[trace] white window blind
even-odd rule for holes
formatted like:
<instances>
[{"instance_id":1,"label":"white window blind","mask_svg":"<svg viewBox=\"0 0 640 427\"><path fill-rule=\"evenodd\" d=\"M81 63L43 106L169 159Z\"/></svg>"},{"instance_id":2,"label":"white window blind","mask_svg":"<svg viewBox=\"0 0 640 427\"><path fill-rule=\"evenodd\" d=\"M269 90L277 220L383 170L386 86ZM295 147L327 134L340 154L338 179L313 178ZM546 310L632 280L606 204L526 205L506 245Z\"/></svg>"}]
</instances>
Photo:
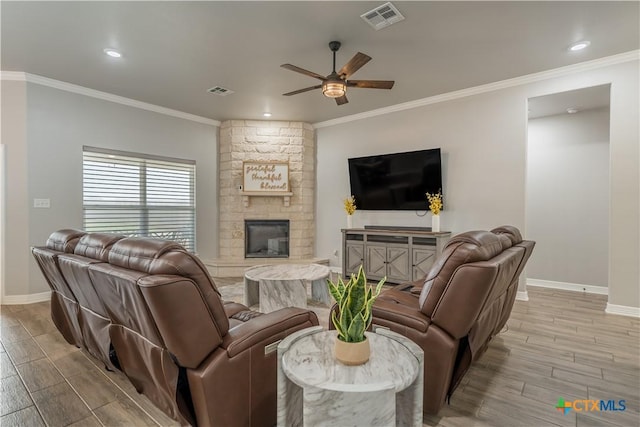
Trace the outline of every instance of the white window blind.
<instances>
[{"instance_id":1,"label":"white window blind","mask_svg":"<svg viewBox=\"0 0 640 427\"><path fill-rule=\"evenodd\" d=\"M176 241L192 252L195 250L195 162L107 150L90 147L83 147L83 207L84 229L91 232L109 232L131 236L140 236L160 238Z\"/></svg>"}]
</instances>

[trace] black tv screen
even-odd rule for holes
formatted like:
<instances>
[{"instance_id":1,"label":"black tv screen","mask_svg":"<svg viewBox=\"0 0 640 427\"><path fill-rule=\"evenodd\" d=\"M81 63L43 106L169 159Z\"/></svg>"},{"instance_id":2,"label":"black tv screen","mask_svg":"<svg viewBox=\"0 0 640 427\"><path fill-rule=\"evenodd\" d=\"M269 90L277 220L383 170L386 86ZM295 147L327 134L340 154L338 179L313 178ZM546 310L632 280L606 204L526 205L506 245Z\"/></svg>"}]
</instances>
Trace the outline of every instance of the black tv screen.
<instances>
[{"instance_id":1,"label":"black tv screen","mask_svg":"<svg viewBox=\"0 0 640 427\"><path fill-rule=\"evenodd\" d=\"M353 158L348 159L350 179L351 193L354 197L358 209L367 210L428 210L428 204L425 193L436 193L442 189L440 148L418 151Z\"/></svg>"}]
</instances>

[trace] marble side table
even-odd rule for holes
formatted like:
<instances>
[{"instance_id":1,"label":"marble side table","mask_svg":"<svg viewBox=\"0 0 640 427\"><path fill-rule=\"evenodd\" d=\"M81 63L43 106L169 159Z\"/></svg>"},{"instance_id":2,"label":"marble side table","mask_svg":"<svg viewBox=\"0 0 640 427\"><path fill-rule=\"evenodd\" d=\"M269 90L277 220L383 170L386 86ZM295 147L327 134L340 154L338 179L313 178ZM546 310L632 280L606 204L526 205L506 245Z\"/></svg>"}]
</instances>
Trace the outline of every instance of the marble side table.
<instances>
[{"instance_id":1,"label":"marble side table","mask_svg":"<svg viewBox=\"0 0 640 427\"><path fill-rule=\"evenodd\" d=\"M372 349L369 362L359 366L346 366L335 360L333 351L336 331L325 331L320 327L312 327L297 332L284 339L278 346L278 400L277 423L278 427L317 426L422 426L424 356L420 347L407 338L385 329L379 328L373 333L366 333Z\"/></svg>"},{"instance_id":2,"label":"marble side table","mask_svg":"<svg viewBox=\"0 0 640 427\"><path fill-rule=\"evenodd\" d=\"M268 313L282 308L291 307L307 308L307 293L306 286L307 282L311 282L312 299L328 306L332 301L330 297L326 281L330 275L329 267L317 264L278 264L274 265L259 265L245 270L244 279L244 305L251 306L259 302L261 312Z\"/></svg>"}]
</instances>

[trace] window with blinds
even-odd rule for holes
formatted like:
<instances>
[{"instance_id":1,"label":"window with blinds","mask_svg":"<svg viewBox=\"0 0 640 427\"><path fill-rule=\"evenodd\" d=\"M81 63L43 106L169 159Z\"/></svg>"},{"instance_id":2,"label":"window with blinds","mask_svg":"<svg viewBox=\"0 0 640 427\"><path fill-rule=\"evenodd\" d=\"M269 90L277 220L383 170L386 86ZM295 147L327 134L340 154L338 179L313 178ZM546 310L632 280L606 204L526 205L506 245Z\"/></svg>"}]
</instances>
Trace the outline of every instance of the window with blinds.
<instances>
[{"instance_id":1,"label":"window with blinds","mask_svg":"<svg viewBox=\"0 0 640 427\"><path fill-rule=\"evenodd\" d=\"M153 237L176 241L192 252L195 250L195 162L100 149L89 147L83 147L83 210L84 230L91 232L107 232L133 236Z\"/></svg>"}]
</instances>

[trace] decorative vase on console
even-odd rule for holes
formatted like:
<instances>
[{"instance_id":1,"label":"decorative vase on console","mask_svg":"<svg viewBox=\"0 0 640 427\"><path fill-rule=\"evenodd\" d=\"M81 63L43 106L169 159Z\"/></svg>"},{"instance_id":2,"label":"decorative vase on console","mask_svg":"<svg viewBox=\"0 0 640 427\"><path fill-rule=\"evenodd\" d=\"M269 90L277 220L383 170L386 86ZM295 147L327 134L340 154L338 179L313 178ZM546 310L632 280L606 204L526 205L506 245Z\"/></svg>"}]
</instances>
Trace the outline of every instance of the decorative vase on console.
<instances>
[{"instance_id":1,"label":"decorative vase on console","mask_svg":"<svg viewBox=\"0 0 640 427\"><path fill-rule=\"evenodd\" d=\"M353 195L343 201L344 208L347 214L347 228L350 229L353 227L352 222L352 217L355 212L357 208L355 203L355 199Z\"/></svg>"},{"instance_id":2,"label":"decorative vase on console","mask_svg":"<svg viewBox=\"0 0 640 427\"><path fill-rule=\"evenodd\" d=\"M441 190L439 190L436 194L426 193L427 198L429 203L429 209L432 214L432 221L431 232L440 232L440 218L439 214L443 207L442 196Z\"/></svg>"},{"instance_id":3,"label":"decorative vase on console","mask_svg":"<svg viewBox=\"0 0 640 427\"><path fill-rule=\"evenodd\" d=\"M433 214L435 215L432 215L432 220L431 231L434 232L439 232L440 230L440 217L439 213L438 215Z\"/></svg>"},{"instance_id":4,"label":"decorative vase on console","mask_svg":"<svg viewBox=\"0 0 640 427\"><path fill-rule=\"evenodd\" d=\"M361 265L357 276L352 274L348 282L344 283L340 276L336 284L328 280L329 291L335 300L338 308L331 312L331 320L337 331L334 352L336 359L343 364L352 366L366 363L370 356L370 345L365 333L372 321L372 306L380 292L387 277L381 279L375 288L368 285Z\"/></svg>"}]
</instances>

